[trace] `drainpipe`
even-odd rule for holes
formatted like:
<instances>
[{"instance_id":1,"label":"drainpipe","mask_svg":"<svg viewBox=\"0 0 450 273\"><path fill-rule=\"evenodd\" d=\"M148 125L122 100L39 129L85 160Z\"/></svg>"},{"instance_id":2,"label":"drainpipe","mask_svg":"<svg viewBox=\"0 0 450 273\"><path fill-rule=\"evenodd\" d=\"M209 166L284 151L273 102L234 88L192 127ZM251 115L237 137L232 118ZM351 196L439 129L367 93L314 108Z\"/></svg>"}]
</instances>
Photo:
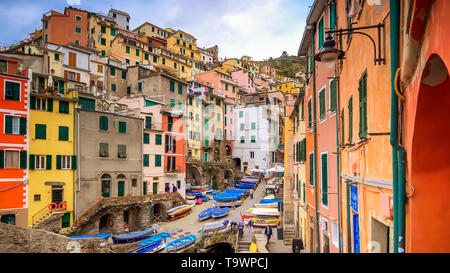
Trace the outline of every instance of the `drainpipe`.
<instances>
[{"instance_id":1,"label":"drainpipe","mask_svg":"<svg viewBox=\"0 0 450 273\"><path fill-rule=\"evenodd\" d=\"M398 144L398 136L397 132L398 126L398 98L395 92L395 74L397 70L399 62L399 22L400 12L399 1L395 0L390 0L390 34L391 66L391 111L390 128L391 126L390 142L392 149L393 179L393 195L394 217L394 253L403 253L405 244L404 240L405 232L405 179L404 174L405 154L405 150L402 146Z\"/></svg>"},{"instance_id":2,"label":"drainpipe","mask_svg":"<svg viewBox=\"0 0 450 273\"><path fill-rule=\"evenodd\" d=\"M337 65L335 65L336 87L336 144L337 166L337 194L338 216L338 243L339 253L342 253L341 228L341 216L340 183L340 160L339 139L339 105L339 78L337 75L338 72Z\"/></svg>"},{"instance_id":3,"label":"drainpipe","mask_svg":"<svg viewBox=\"0 0 450 273\"><path fill-rule=\"evenodd\" d=\"M315 207L316 229L316 252L320 254L320 247L319 230L318 209L317 182L317 162L316 158L317 150L317 137L316 114L316 83L315 66L315 62L314 58L315 54L315 42L314 38L315 38L316 27L314 24L313 28L312 43L312 48L313 64L312 68L313 80L313 120L314 142L314 151L313 155L314 165L314 176L315 198Z\"/></svg>"}]
</instances>

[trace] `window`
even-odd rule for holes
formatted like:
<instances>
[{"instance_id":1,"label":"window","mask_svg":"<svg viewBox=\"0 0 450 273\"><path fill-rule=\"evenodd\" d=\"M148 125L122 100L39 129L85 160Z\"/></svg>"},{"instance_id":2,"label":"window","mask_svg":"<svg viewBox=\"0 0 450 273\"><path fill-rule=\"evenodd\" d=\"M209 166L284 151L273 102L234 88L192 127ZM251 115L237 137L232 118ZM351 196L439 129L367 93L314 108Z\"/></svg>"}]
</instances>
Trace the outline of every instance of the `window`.
<instances>
[{"instance_id":1,"label":"window","mask_svg":"<svg viewBox=\"0 0 450 273\"><path fill-rule=\"evenodd\" d=\"M225 84L225 90L228 91L228 84Z\"/></svg>"},{"instance_id":2,"label":"window","mask_svg":"<svg viewBox=\"0 0 450 273\"><path fill-rule=\"evenodd\" d=\"M108 157L109 155L109 144L107 143L99 143L99 156L102 157Z\"/></svg>"},{"instance_id":3,"label":"window","mask_svg":"<svg viewBox=\"0 0 450 273\"><path fill-rule=\"evenodd\" d=\"M175 92L175 82L174 81L170 81L170 90L171 92Z\"/></svg>"},{"instance_id":4,"label":"window","mask_svg":"<svg viewBox=\"0 0 450 273\"><path fill-rule=\"evenodd\" d=\"M11 100L20 101L20 83L16 82L14 82L6 81L5 86L5 99L7 100Z\"/></svg>"},{"instance_id":5,"label":"window","mask_svg":"<svg viewBox=\"0 0 450 273\"><path fill-rule=\"evenodd\" d=\"M105 26L101 26L101 33L106 33L106 27Z\"/></svg>"},{"instance_id":6,"label":"window","mask_svg":"<svg viewBox=\"0 0 450 273\"><path fill-rule=\"evenodd\" d=\"M35 196L34 194L34 201L41 201L41 195L40 194L36 194Z\"/></svg>"},{"instance_id":7,"label":"window","mask_svg":"<svg viewBox=\"0 0 450 273\"><path fill-rule=\"evenodd\" d=\"M345 133L344 122L345 122L344 117L344 108L342 108L341 113L341 125L340 123L341 127L341 145L345 145L345 135L344 137Z\"/></svg>"},{"instance_id":8,"label":"window","mask_svg":"<svg viewBox=\"0 0 450 273\"><path fill-rule=\"evenodd\" d=\"M145 60L149 60L149 56L146 52L144 56Z\"/></svg>"},{"instance_id":9,"label":"window","mask_svg":"<svg viewBox=\"0 0 450 273\"><path fill-rule=\"evenodd\" d=\"M76 33L81 33L81 28L80 27L76 27L75 29Z\"/></svg>"},{"instance_id":10,"label":"window","mask_svg":"<svg viewBox=\"0 0 450 273\"><path fill-rule=\"evenodd\" d=\"M46 105L47 100L44 98L36 98L36 110L46 111L47 110Z\"/></svg>"},{"instance_id":11,"label":"window","mask_svg":"<svg viewBox=\"0 0 450 273\"><path fill-rule=\"evenodd\" d=\"M322 195L322 203L324 206L328 206L328 170L327 163L328 165L327 159L327 155L326 153L321 155L321 179L322 183L321 187Z\"/></svg>"},{"instance_id":12,"label":"window","mask_svg":"<svg viewBox=\"0 0 450 273\"><path fill-rule=\"evenodd\" d=\"M68 170L70 170L72 166L71 165L72 160L72 156L64 155L57 155L57 160L56 165L57 163L57 169Z\"/></svg>"},{"instance_id":13,"label":"window","mask_svg":"<svg viewBox=\"0 0 450 273\"><path fill-rule=\"evenodd\" d=\"M175 107L175 99L172 99L171 97L170 102L170 107L173 107L171 108Z\"/></svg>"},{"instance_id":14,"label":"window","mask_svg":"<svg viewBox=\"0 0 450 273\"><path fill-rule=\"evenodd\" d=\"M99 119L99 126L100 130L105 131L109 130L108 129L108 117L104 116L100 116Z\"/></svg>"},{"instance_id":15,"label":"window","mask_svg":"<svg viewBox=\"0 0 450 273\"><path fill-rule=\"evenodd\" d=\"M111 28L111 36L115 36L116 34L116 30L113 28Z\"/></svg>"},{"instance_id":16,"label":"window","mask_svg":"<svg viewBox=\"0 0 450 273\"><path fill-rule=\"evenodd\" d=\"M252 135L254 136L251 136L251 143L255 143L256 141L256 136Z\"/></svg>"},{"instance_id":17,"label":"window","mask_svg":"<svg viewBox=\"0 0 450 273\"><path fill-rule=\"evenodd\" d=\"M252 122L251 125L251 129L256 129L256 122Z\"/></svg>"},{"instance_id":18,"label":"window","mask_svg":"<svg viewBox=\"0 0 450 273\"><path fill-rule=\"evenodd\" d=\"M178 103L178 108L181 109L182 107L182 103L180 100Z\"/></svg>"},{"instance_id":19,"label":"window","mask_svg":"<svg viewBox=\"0 0 450 273\"><path fill-rule=\"evenodd\" d=\"M156 134L155 137L155 144L158 145L162 145L162 135L158 134Z\"/></svg>"},{"instance_id":20,"label":"window","mask_svg":"<svg viewBox=\"0 0 450 273\"><path fill-rule=\"evenodd\" d=\"M33 157L32 157L35 161L35 170L45 170L46 168L45 164L46 162L46 156L42 155L37 155ZM30 166L31 164L31 155L30 157Z\"/></svg>"},{"instance_id":21,"label":"window","mask_svg":"<svg viewBox=\"0 0 450 273\"><path fill-rule=\"evenodd\" d=\"M143 157L143 166L145 167L149 167L149 154L144 154Z\"/></svg>"},{"instance_id":22,"label":"window","mask_svg":"<svg viewBox=\"0 0 450 273\"><path fill-rule=\"evenodd\" d=\"M59 55L60 54L55 54L54 57L55 60L58 61L60 60Z\"/></svg>"},{"instance_id":23,"label":"window","mask_svg":"<svg viewBox=\"0 0 450 273\"><path fill-rule=\"evenodd\" d=\"M140 50L138 49L136 49L136 56L140 56Z\"/></svg>"},{"instance_id":24,"label":"window","mask_svg":"<svg viewBox=\"0 0 450 273\"><path fill-rule=\"evenodd\" d=\"M78 16L75 16L77 21L81 21L82 19L82 17L77 15Z\"/></svg>"},{"instance_id":25,"label":"window","mask_svg":"<svg viewBox=\"0 0 450 273\"><path fill-rule=\"evenodd\" d=\"M208 153L205 152L204 155L204 162L208 162Z\"/></svg>"},{"instance_id":26,"label":"window","mask_svg":"<svg viewBox=\"0 0 450 273\"><path fill-rule=\"evenodd\" d=\"M332 112L336 112L337 106L337 83L335 79L333 79L330 83L330 109Z\"/></svg>"},{"instance_id":27,"label":"window","mask_svg":"<svg viewBox=\"0 0 450 273\"><path fill-rule=\"evenodd\" d=\"M359 138L366 138L367 136L368 130L367 121L367 72L365 72L362 76L359 81L359 89L358 87L359 93Z\"/></svg>"},{"instance_id":28,"label":"window","mask_svg":"<svg viewBox=\"0 0 450 273\"><path fill-rule=\"evenodd\" d=\"M119 133L126 133L126 124L127 126L126 122L120 121L119 122Z\"/></svg>"},{"instance_id":29,"label":"window","mask_svg":"<svg viewBox=\"0 0 450 273\"><path fill-rule=\"evenodd\" d=\"M150 144L150 135L148 133L144 133L143 138L143 143L146 144Z\"/></svg>"},{"instance_id":30,"label":"window","mask_svg":"<svg viewBox=\"0 0 450 273\"><path fill-rule=\"evenodd\" d=\"M147 129L151 129L152 125L152 117L148 116L146 117L145 118L145 128Z\"/></svg>"},{"instance_id":31,"label":"window","mask_svg":"<svg viewBox=\"0 0 450 273\"><path fill-rule=\"evenodd\" d=\"M103 73L103 65L98 64L97 67L97 72L99 73Z\"/></svg>"},{"instance_id":32,"label":"window","mask_svg":"<svg viewBox=\"0 0 450 273\"><path fill-rule=\"evenodd\" d=\"M110 69L110 74L111 76L115 76L115 69L116 68L112 67Z\"/></svg>"},{"instance_id":33,"label":"window","mask_svg":"<svg viewBox=\"0 0 450 273\"><path fill-rule=\"evenodd\" d=\"M36 124L35 127L35 138L38 139L46 139L46 125L44 124Z\"/></svg>"},{"instance_id":34,"label":"window","mask_svg":"<svg viewBox=\"0 0 450 273\"><path fill-rule=\"evenodd\" d=\"M174 69L177 69L177 63L174 63Z\"/></svg>"},{"instance_id":35,"label":"window","mask_svg":"<svg viewBox=\"0 0 450 273\"><path fill-rule=\"evenodd\" d=\"M250 158L253 159L254 159L254 151L250 151Z\"/></svg>"},{"instance_id":36,"label":"window","mask_svg":"<svg viewBox=\"0 0 450 273\"><path fill-rule=\"evenodd\" d=\"M352 97L350 97L348 104L348 116L349 130L348 143L352 143L353 124L353 108Z\"/></svg>"},{"instance_id":37,"label":"window","mask_svg":"<svg viewBox=\"0 0 450 273\"><path fill-rule=\"evenodd\" d=\"M243 136L241 136L240 143L245 143L245 137Z\"/></svg>"},{"instance_id":38,"label":"window","mask_svg":"<svg viewBox=\"0 0 450 273\"><path fill-rule=\"evenodd\" d=\"M118 158L124 158L128 157L126 155L126 145L123 145L119 144L118 147Z\"/></svg>"},{"instance_id":39,"label":"window","mask_svg":"<svg viewBox=\"0 0 450 273\"><path fill-rule=\"evenodd\" d=\"M138 85L138 92L142 92L142 82L139 82Z\"/></svg>"},{"instance_id":40,"label":"window","mask_svg":"<svg viewBox=\"0 0 450 273\"><path fill-rule=\"evenodd\" d=\"M116 92L116 84L111 84L111 90L114 92Z\"/></svg>"},{"instance_id":41,"label":"window","mask_svg":"<svg viewBox=\"0 0 450 273\"><path fill-rule=\"evenodd\" d=\"M122 71L122 79L126 79L127 77L127 73L126 75L127 72L126 71Z\"/></svg>"},{"instance_id":42,"label":"window","mask_svg":"<svg viewBox=\"0 0 450 273\"><path fill-rule=\"evenodd\" d=\"M239 117L243 117L243 111L240 111L239 113Z\"/></svg>"},{"instance_id":43,"label":"window","mask_svg":"<svg viewBox=\"0 0 450 273\"><path fill-rule=\"evenodd\" d=\"M332 221L332 243L337 247L338 247L339 242L338 238L339 240L338 226L336 221Z\"/></svg>"},{"instance_id":44,"label":"window","mask_svg":"<svg viewBox=\"0 0 450 273\"><path fill-rule=\"evenodd\" d=\"M326 117L325 94L325 90L326 90L325 88L320 91L319 92L319 116L320 120L324 119Z\"/></svg>"},{"instance_id":45,"label":"window","mask_svg":"<svg viewBox=\"0 0 450 273\"><path fill-rule=\"evenodd\" d=\"M124 49L126 49L126 53L128 53L129 55L130 51L130 47L129 46L125 46L127 47Z\"/></svg>"},{"instance_id":46,"label":"window","mask_svg":"<svg viewBox=\"0 0 450 273\"><path fill-rule=\"evenodd\" d=\"M165 64L165 58L162 58L162 64L166 65Z\"/></svg>"},{"instance_id":47,"label":"window","mask_svg":"<svg viewBox=\"0 0 450 273\"><path fill-rule=\"evenodd\" d=\"M313 124L312 117L313 119L312 114L311 101L311 97L308 101L308 126L310 129L311 131L312 127L312 122Z\"/></svg>"},{"instance_id":48,"label":"window","mask_svg":"<svg viewBox=\"0 0 450 273\"><path fill-rule=\"evenodd\" d=\"M130 59L125 59L126 64L129 65L130 65Z\"/></svg>"},{"instance_id":49,"label":"window","mask_svg":"<svg viewBox=\"0 0 450 273\"><path fill-rule=\"evenodd\" d=\"M244 123L241 123L240 126L240 131L244 131Z\"/></svg>"},{"instance_id":50,"label":"window","mask_svg":"<svg viewBox=\"0 0 450 273\"><path fill-rule=\"evenodd\" d=\"M101 38L101 45L106 45L106 39L105 38Z\"/></svg>"},{"instance_id":51,"label":"window","mask_svg":"<svg viewBox=\"0 0 450 273\"><path fill-rule=\"evenodd\" d=\"M178 83L178 94L182 95L182 89L183 91L182 87L182 84L180 83Z\"/></svg>"},{"instance_id":52,"label":"window","mask_svg":"<svg viewBox=\"0 0 450 273\"><path fill-rule=\"evenodd\" d=\"M61 101L59 101L59 113L69 114L69 102Z\"/></svg>"},{"instance_id":53,"label":"window","mask_svg":"<svg viewBox=\"0 0 450 273\"><path fill-rule=\"evenodd\" d=\"M59 136L58 140L61 141L68 141L69 139L69 127L63 126L59 126Z\"/></svg>"},{"instance_id":54,"label":"window","mask_svg":"<svg viewBox=\"0 0 450 273\"><path fill-rule=\"evenodd\" d=\"M106 51L104 50L101 51L101 56L105 56L106 55Z\"/></svg>"},{"instance_id":55,"label":"window","mask_svg":"<svg viewBox=\"0 0 450 273\"><path fill-rule=\"evenodd\" d=\"M5 168L18 169L19 167L19 151L10 151L6 150L5 152L4 150L5 158ZM3 158L3 153L1 155Z\"/></svg>"},{"instance_id":56,"label":"window","mask_svg":"<svg viewBox=\"0 0 450 273\"><path fill-rule=\"evenodd\" d=\"M155 155L155 167L160 167L163 165L161 164L162 162L161 158L162 159L161 155Z\"/></svg>"},{"instance_id":57,"label":"window","mask_svg":"<svg viewBox=\"0 0 450 273\"><path fill-rule=\"evenodd\" d=\"M156 63L157 63L158 56L157 58L157 56L153 56L153 62Z\"/></svg>"},{"instance_id":58,"label":"window","mask_svg":"<svg viewBox=\"0 0 450 273\"><path fill-rule=\"evenodd\" d=\"M25 117L11 116L5 115L5 134L15 134L26 135L27 132L26 127L26 123L27 121Z\"/></svg>"},{"instance_id":59,"label":"window","mask_svg":"<svg viewBox=\"0 0 450 273\"><path fill-rule=\"evenodd\" d=\"M310 185L314 185L314 179L313 181L314 171L314 155L315 154L311 153L309 155L309 181Z\"/></svg>"}]
</instances>

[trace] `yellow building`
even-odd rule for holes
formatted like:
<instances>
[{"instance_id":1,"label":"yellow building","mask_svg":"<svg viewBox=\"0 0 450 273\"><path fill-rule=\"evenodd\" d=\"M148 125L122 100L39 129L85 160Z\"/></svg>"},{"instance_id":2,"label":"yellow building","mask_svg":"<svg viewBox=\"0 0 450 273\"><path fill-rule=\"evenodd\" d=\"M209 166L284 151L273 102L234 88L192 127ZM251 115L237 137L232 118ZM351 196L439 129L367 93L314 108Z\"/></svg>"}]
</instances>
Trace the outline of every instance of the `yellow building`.
<instances>
[{"instance_id":1,"label":"yellow building","mask_svg":"<svg viewBox=\"0 0 450 273\"><path fill-rule=\"evenodd\" d=\"M249 56L242 56L241 59L241 63L242 67L253 74L259 74L260 72L260 62L252 60L253 59Z\"/></svg>"},{"instance_id":2,"label":"yellow building","mask_svg":"<svg viewBox=\"0 0 450 273\"><path fill-rule=\"evenodd\" d=\"M28 225L34 227L45 220L57 224L61 229L65 230L71 227L74 221L74 190L76 186L76 171L77 167L76 136L74 129L74 109L77 102L77 91L68 88L68 79L53 76L50 82L48 75L33 75L32 91L30 95L30 112L29 133L30 137L29 150L29 192Z\"/></svg>"},{"instance_id":3,"label":"yellow building","mask_svg":"<svg viewBox=\"0 0 450 273\"><path fill-rule=\"evenodd\" d=\"M285 82L284 82L277 84L276 89L278 91L280 91L284 93L298 94L300 90L300 84L294 81L287 81Z\"/></svg>"},{"instance_id":4,"label":"yellow building","mask_svg":"<svg viewBox=\"0 0 450 273\"><path fill-rule=\"evenodd\" d=\"M149 37L156 37L160 38L165 39L170 35L170 33L162 28L148 22L144 23L133 30L134 33L139 35L142 34Z\"/></svg>"},{"instance_id":5,"label":"yellow building","mask_svg":"<svg viewBox=\"0 0 450 273\"><path fill-rule=\"evenodd\" d=\"M243 69L242 64L242 63L239 59L235 58L231 58L224 61L221 66L222 70L222 71L226 71L227 74L231 73L233 71L237 68Z\"/></svg>"},{"instance_id":6,"label":"yellow building","mask_svg":"<svg viewBox=\"0 0 450 273\"><path fill-rule=\"evenodd\" d=\"M202 161L202 140L203 112L203 102L201 94L196 95L188 94L188 101L187 105L188 109L188 117L186 121L186 126L188 133L188 142L187 140L188 148L188 161L194 160L195 161ZM194 81L194 91L202 89L201 84Z\"/></svg>"},{"instance_id":7,"label":"yellow building","mask_svg":"<svg viewBox=\"0 0 450 273\"><path fill-rule=\"evenodd\" d=\"M92 15L88 19L88 46L95 49L99 51L102 56L110 56L110 50L111 42L115 37L118 33L118 29L114 18L97 13Z\"/></svg>"},{"instance_id":8,"label":"yellow building","mask_svg":"<svg viewBox=\"0 0 450 273\"><path fill-rule=\"evenodd\" d=\"M166 38L167 42L167 48L171 51L179 54L188 58L188 60L194 63L200 63L201 59L200 52L197 47L196 42L197 41L195 37L187 33L180 30L175 31L169 28L164 29L171 34Z\"/></svg>"}]
</instances>

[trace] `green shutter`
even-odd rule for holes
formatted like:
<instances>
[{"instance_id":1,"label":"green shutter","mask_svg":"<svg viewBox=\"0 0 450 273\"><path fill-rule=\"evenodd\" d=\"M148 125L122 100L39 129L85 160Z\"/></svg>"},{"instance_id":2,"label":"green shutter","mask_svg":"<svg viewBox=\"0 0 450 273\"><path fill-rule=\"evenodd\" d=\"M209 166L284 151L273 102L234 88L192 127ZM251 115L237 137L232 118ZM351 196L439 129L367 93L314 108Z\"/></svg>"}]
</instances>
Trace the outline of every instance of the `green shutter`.
<instances>
[{"instance_id":1,"label":"green shutter","mask_svg":"<svg viewBox=\"0 0 450 273\"><path fill-rule=\"evenodd\" d=\"M345 145L345 131L344 124L345 120L344 117L344 108L342 108L341 117L341 145Z\"/></svg>"},{"instance_id":2,"label":"green shutter","mask_svg":"<svg viewBox=\"0 0 450 273\"><path fill-rule=\"evenodd\" d=\"M182 94L182 84L179 83L178 86L178 94Z\"/></svg>"},{"instance_id":3,"label":"green shutter","mask_svg":"<svg viewBox=\"0 0 450 273\"><path fill-rule=\"evenodd\" d=\"M321 158L322 172L322 204L328 206L328 177L327 158L327 154L322 154Z\"/></svg>"},{"instance_id":4,"label":"green shutter","mask_svg":"<svg viewBox=\"0 0 450 273\"><path fill-rule=\"evenodd\" d=\"M352 141L353 125L353 113L352 96L349 100L348 105L349 127L349 132L348 141L351 145Z\"/></svg>"},{"instance_id":5,"label":"green shutter","mask_svg":"<svg viewBox=\"0 0 450 273\"><path fill-rule=\"evenodd\" d=\"M314 179L313 181L314 171L314 154L310 154L309 157L309 179L310 185L314 185Z\"/></svg>"},{"instance_id":6,"label":"green shutter","mask_svg":"<svg viewBox=\"0 0 450 273\"><path fill-rule=\"evenodd\" d=\"M68 141L69 139L69 128L65 126L59 126L59 141Z\"/></svg>"},{"instance_id":7,"label":"green shutter","mask_svg":"<svg viewBox=\"0 0 450 273\"><path fill-rule=\"evenodd\" d=\"M30 153L29 158L29 168L30 170L34 170L35 168L35 155L31 155Z\"/></svg>"},{"instance_id":8,"label":"green shutter","mask_svg":"<svg viewBox=\"0 0 450 273\"><path fill-rule=\"evenodd\" d=\"M30 109L35 110L36 108L36 97L32 96L30 96Z\"/></svg>"},{"instance_id":9,"label":"green shutter","mask_svg":"<svg viewBox=\"0 0 450 273\"><path fill-rule=\"evenodd\" d=\"M47 99L47 110L48 112L52 112L53 110L53 99Z\"/></svg>"},{"instance_id":10,"label":"green shutter","mask_svg":"<svg viewBox=\"0 0 450 273\"><path fill-rule=\"evenodd\" d=\"M143 166L145 167L149 167L149 156L148 154L144 154L143 162Z\"/></svg>"},{"instance_id":11,"label":"green shutter","mask_svg":"<svg viewBox=\"0 0 450 273\"><path fill-rule=\"evenodd\" d=\"M126 133L126 122L120 121L119 122L119 133Z\"/></svg>"},{"instance_id":12,"label":"green shutter","mask_svg":"<svg viewBox=\"0 0 450 273\"><path fill-rule=\"evenodd\" d=\"M58 83L59 91L60 94L64 95L65 90L64 83L63 81L59 81Z\"/></svg>"},{"instance_id":13,"label":"green shutter","mask_svg":"<svg viewBox=\"0 0 450 273\"><path fill-rule=\"evenodd\" d=\"M4 151L2 150L0 150L0 169L3 169L4 167Z\"/></svg>"},{"instance_id":14,"label":"green shutter","mask_svg":"<svg viewBox=\"0 0 450 273\"><path fill-rule=\"evenodd\" d=\"M175 91L175 82L174 81L170 81L170 91L173 92Z\"/></svg>"},{"instance_id":15,"label":"green shutter","mask_svg":"<svg viewBox=\"0 0 450 273\"><path fill-rule=\"evenodd\" d=\"M61 162L62 156L60 155L56 155L56 168L57 170L61 170Z\"/></svg>"},{"instance_id":16,"label":"green shutter","mask_svg":"<svg viewBox=\"0 0 450 273\"><path fill-rule=\"evenodd\" d=\"M46 125L44 124L36 124L35 127L35 138L38 139L46 139Z\"/></svg>"},{"instance_id":17,"label":"green shutter","mask_svg":"<svg viewBox=\"0 0 450 273\"><path fill-rule=\"evenodd\" d=\"M323 91L319 93L319 113L320 119L324 118L326 114L325 103L325 88Z\"/></svg>"},{"instance_id":18,"label":"green shutter","mask_svg":"<svg viewBox=\"0 0 450 273\"><path fill-rule=\"evenodd\" d=\"M66 228L70 227L70 213L67 213L63 214L63 215L61 219L61 228Z\"/></svg>"},{"instance_id":19,"label":"green shutter","mask_svg":"<svg viewBox=\"0 0 450 273\"><path fill-rule=\"evenodd\" d=\"M126 79L126 71L122 71L122 79Z\"/></svg>"},{"instance_id":20,"label":"green shutter","mask_svg":"<svg viewBox=\"0 0 450 273\"><path fill-rule=\"evenodd\" d=\"M309 100L308 103L308 127L311 128L312 126L312 121L313 123L312 118L313 118L312 115L311 100Z\"/></svg>"},{"instance_id":21,"label":"green shutter","mask_svg":"<svg viewBox=\"0 0 450 273\"><path fill-rule=\"evenodd\" d=\"M161 167L161 155L155 155L155 167Z\"/></svg>"},{"instance_id":22,"label":"green shutter","mask_svg":"<svg viewBox=\"0 0 450 273\"><path fill-rule=\"evenodd\" d=\"M46 155L46 170L51 170L52 164L52 155Z\"/></svg>"},{"instance_id":23,"label":"green shutter","mask_svg":"<svg viewBox=\"0 0 450 273\"><path fill-rule=\"evenodd\" d=\"M104 131L108 130L108 117L104 116L100 116L99 122L100 122L99 126L101 131L102 130Z\"/></svg>"},{"instance_id":24,"label":"green shutter","mask_svg":"<svg viewBox=\"0 0 450 273\"><path fill-rule=\"evenodd\" d=\"M367 75L365 72L359 81L359 138L363 138L367 137L367 84L366 79Z\"/></svg>"},{"instance_id":25,"label":"green shutter","mask_svg":"<svg viewBox=\"0 0 450 273\"><path fill-rule=\"evenodd\" d=\"M72 158L71 166L72 164L72 170L76 170L77 168L77 157L76 155L72 155L71 160Z\"/></svg>"},{"instance_id":26,"label":"green shutter","mask_svg":"<svg viewBox=\"0 0 450 273\"><path fill-rule=\"evenodd\" d=\"M155 140L155 144L158 145L162 145L162 135L158 134L157 133Z\"/></svg>"},{"instance_id":27,"label":"green shutter","mask_svg":"<svg viewBox=\"0 0 450 273\"><path fill-rule=\"evenodd\" d=\"M318 27L318 48L321 49L323 45L324 39L324 18L322 17L319 22Z\"/></svg>"},{"instance_id":28,"label":"green shutter","mask_svg":"<svg viewBox=\"0 0 450 273\"><path fill-rule=\"evenodd\" d=\"M144 133L144 144L150 144L150 135L148 133Z\"/></svg>"},{"instance_id":29,"label":"green shutter","mask_svg":"<svg viewBox=\"0 0 450 273\"><path fill-rule=\"evenodd\" d=\"M336 80L332 80L332 81L330 85L330 97L331 95L330 104L331 104L330 107L331 111L336 111L337 107L336 108L337 102L337 85Z\"/></svg>"},{"instance_id":30,"label":"green shutter","mask_svg":"<svg viewBox=\"0 0 450 273\"><path fill-rule=\"evenodd\" d=\"M12 124L13 116L11 116L5 115L5 134L12 134Z\"/></svg>"},{"instance_id":31,"label":"green shutter","mask_svg":"<svg viewBox=\"0 0 450 273\"><path fill-rule=\"evenodd\" d=\"M27 151L20 151L20 168L22 169L26 169L27 167Z\"/></svg>"}]
</instances>

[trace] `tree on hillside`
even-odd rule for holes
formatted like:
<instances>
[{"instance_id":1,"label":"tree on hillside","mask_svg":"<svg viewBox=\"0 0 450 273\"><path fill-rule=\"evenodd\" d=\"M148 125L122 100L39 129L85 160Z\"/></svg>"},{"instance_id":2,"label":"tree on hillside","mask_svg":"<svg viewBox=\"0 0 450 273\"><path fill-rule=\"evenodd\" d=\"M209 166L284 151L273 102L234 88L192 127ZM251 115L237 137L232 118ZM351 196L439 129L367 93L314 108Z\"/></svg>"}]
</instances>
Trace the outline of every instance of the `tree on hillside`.
<instances>
[{"instance_id":1,"label":"tree on hillside","mask_svg":"<svg viewBox=\"0 0 450 273\"><path fill-rule=\"evenodd\" d=\"M281 57L287 57L288 55L286 51L283 51Z\"/></svg>"}]
</instances>

